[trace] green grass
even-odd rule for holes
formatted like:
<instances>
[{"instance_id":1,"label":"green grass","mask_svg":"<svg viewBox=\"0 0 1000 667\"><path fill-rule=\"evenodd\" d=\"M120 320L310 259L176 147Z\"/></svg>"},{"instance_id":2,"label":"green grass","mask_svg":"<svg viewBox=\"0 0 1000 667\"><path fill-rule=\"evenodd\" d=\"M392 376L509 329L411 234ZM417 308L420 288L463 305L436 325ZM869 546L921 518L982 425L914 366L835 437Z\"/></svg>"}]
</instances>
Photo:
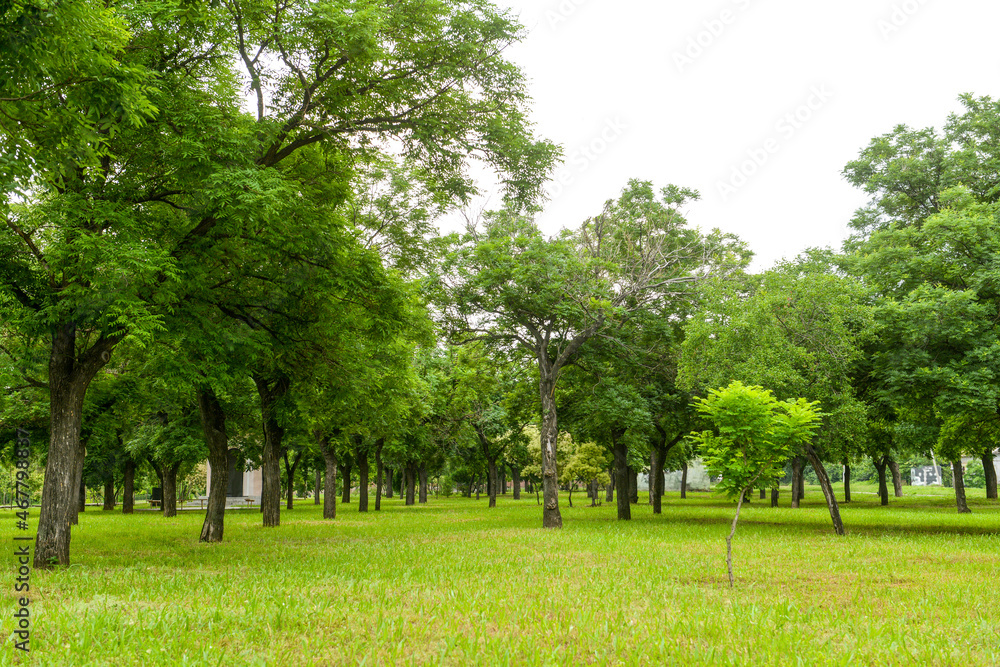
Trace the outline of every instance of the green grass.
<instances>
[{"instance_id":1,"label":"green grass","mask_svg":"<svg viewBox=\"0 0 1000 667\"><path fill-rule=\"evenodd\" d=\"M228 513L224 544L199 545L200 511L167 520L155 513L119 514L89 508L73 532L72 567L32 574L32 665L394 665L423 664L468 665L775 665L988 665L1000 663L997 575L1000 570L1000 505L970 489L972 515L958 516L949 490L910 488L887 508L879 507L871 486L855 485L855 502L841 507L849 535L835 537L818 489L811 487L802 509L772 508L756 500L745 509L734 545L737 587L729 590L723 553L734 506L708 494L667 495L662 516L653 516L647 504L633 505L633 522L615 522L613 503L591 509L579 492L572 510L563 502L564 530L544 532L533 494L518 502L503 497L492 512L484 500L432 499L428 505L407 508L395 497L378 513L358 514L355 504L338 506L338 520L325 523L317 506L302 500L277 529L263 529L255 509ZM14 601L12 559L8 559L3 633L9 635ZM0 654L3 665L18 662L8 640ZM13 532L13 515L0 511L8 535Z\"/></svg>"}]
</instances>

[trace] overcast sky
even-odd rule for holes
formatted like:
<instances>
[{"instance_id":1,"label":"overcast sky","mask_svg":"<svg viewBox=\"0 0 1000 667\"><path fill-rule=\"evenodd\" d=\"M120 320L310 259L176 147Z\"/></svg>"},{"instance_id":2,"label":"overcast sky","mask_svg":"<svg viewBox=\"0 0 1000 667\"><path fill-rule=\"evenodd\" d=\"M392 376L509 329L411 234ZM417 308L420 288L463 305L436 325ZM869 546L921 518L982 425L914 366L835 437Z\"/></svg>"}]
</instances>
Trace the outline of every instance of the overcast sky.
<instances>
[{"instance_id":1,"label":"overcast sky","mask_svg":"<svg viewBox=\"0 0 1000 667\"><path fill-rule=\"evenodd\" d=\"M617 195L630 177L651 180L658 187L671 183L698 189L703 198L688 208L688 220L704 229L719 228L739 234L757 254L757 270L812 246L839 246L847 233L846 223L866 198L842 179L841 170L871 139L902 123L915 127L942 126L948 114L959 110L959 93L1000 96L1000 4L993 0L841 0L835 3L794 0L496 0L516 13L529 31L528 38L507 52L529 77L538 133L564 146L566 159L539 223L547 233L575 225L599 212L604 201Z\"/></svg>"}]
</instances>

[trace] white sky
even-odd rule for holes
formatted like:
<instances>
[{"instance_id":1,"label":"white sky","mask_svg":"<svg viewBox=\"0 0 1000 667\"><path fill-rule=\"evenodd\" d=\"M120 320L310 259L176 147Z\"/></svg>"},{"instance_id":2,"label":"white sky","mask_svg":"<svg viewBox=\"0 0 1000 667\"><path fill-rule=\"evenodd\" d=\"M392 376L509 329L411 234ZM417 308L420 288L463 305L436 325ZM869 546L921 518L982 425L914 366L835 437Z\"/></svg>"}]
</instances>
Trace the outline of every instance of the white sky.
<instances>
[{"instance_id":1,"label":"white sky","mask_svg":"<svg viewBox=\"0 0 1000 667\"><path fill-rule=\"evenodd\" d=\"M761 269L812 246L839 246L847 234L847 222L866 197L843 180L842 169L873 138L902 123L915 127L941 126L950 112L959 111L959 93L1000 96L1000 3L992 0L846 0L834 3L799 0L495 0L514 11L531 33L507 54L530 78L538 133L563 145L567 159L560 171L568 185L553 188L553 196L538 222L547 233L576 225L599 212L605 200L616 197L630 177L652 180L658 188L670 183L699 189L703 198L688 208L689 221L705 230L716 227L739 234L757 254L754 268ZM719 188L754 151L769 151L765 164L726 197ZM811 102L815 110L799 110L804 122L789 123L784 117ZM691 40L701 39L703 52L687 51ZM689 62L679 64L678 55L692 56Z\"/></svg>"}]
</instances>

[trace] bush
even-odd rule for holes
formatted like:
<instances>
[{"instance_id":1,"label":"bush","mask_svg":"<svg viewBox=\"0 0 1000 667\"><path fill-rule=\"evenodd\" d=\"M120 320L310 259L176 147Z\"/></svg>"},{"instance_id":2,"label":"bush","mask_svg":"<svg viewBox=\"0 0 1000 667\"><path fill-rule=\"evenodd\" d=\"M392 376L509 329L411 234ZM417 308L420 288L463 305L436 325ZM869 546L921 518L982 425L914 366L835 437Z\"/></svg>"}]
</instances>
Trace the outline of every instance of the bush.
<instances>
[{"instance_id":1,"label":"bush","mask_svg":"<svg viewBox=\"0 0 1000 667\"><path fill-rule=\"evenodd\" d=\"M439 487L439 491L440 495L447 498L453 495L454 491L454 483L452 479L449 475L443 475L438 479Z\"/></svg>"}]
</instances>

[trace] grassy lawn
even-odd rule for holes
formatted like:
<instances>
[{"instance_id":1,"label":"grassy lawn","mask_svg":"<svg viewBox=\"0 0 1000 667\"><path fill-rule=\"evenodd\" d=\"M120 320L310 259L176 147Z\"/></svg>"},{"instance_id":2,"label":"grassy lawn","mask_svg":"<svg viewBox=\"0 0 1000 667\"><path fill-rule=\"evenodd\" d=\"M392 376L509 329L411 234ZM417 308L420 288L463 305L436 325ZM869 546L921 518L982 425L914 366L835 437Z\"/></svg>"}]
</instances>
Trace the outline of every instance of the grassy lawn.
<instances>
[{"instance_id":1,"label":"grassy lawn","mask_svg":"<svg viewBox=\"0 0 1000 667\"><path fill-rule=\"evenodd\" d=\"M483 500L432 498L428 505L407 508L395 497L378 513L358 514L355 503L338 506L338 520L326 523L310 499L283 515L280 528L263 530L256 509L229 512L224 544L199 545L200 511L165 520L153 512L128 516L89 508L73 532L72 566L61 571L32 573L32 665L408 665L609 665L827 664L840 665L1000 665L998 594L1000 563L1000 505L970 489L972 515L958 516L949 489L906 488L907 496L880 508L872 486L855 484L855 502L841 507L849 536L835 537L818 487L810 487L803 509L790 510L786 491L777 510L756 500L746 508L734 544L737 589L727 587L724 541L734 506L707 494L667 495L662 515L654 517L643 497L631 522L615 522L613 503L590 509L583 493L574 493L575 508L563 506L564 530L544 532L534 496L501 498L492 512ZM7 556L3 635L9 635L14 604L12 557ZM8 640L0 654L0 664L16 664L18 660ZM8 510L0 514L7 536L13 534L14 517Z\"/></svg>"}]
</instances>

